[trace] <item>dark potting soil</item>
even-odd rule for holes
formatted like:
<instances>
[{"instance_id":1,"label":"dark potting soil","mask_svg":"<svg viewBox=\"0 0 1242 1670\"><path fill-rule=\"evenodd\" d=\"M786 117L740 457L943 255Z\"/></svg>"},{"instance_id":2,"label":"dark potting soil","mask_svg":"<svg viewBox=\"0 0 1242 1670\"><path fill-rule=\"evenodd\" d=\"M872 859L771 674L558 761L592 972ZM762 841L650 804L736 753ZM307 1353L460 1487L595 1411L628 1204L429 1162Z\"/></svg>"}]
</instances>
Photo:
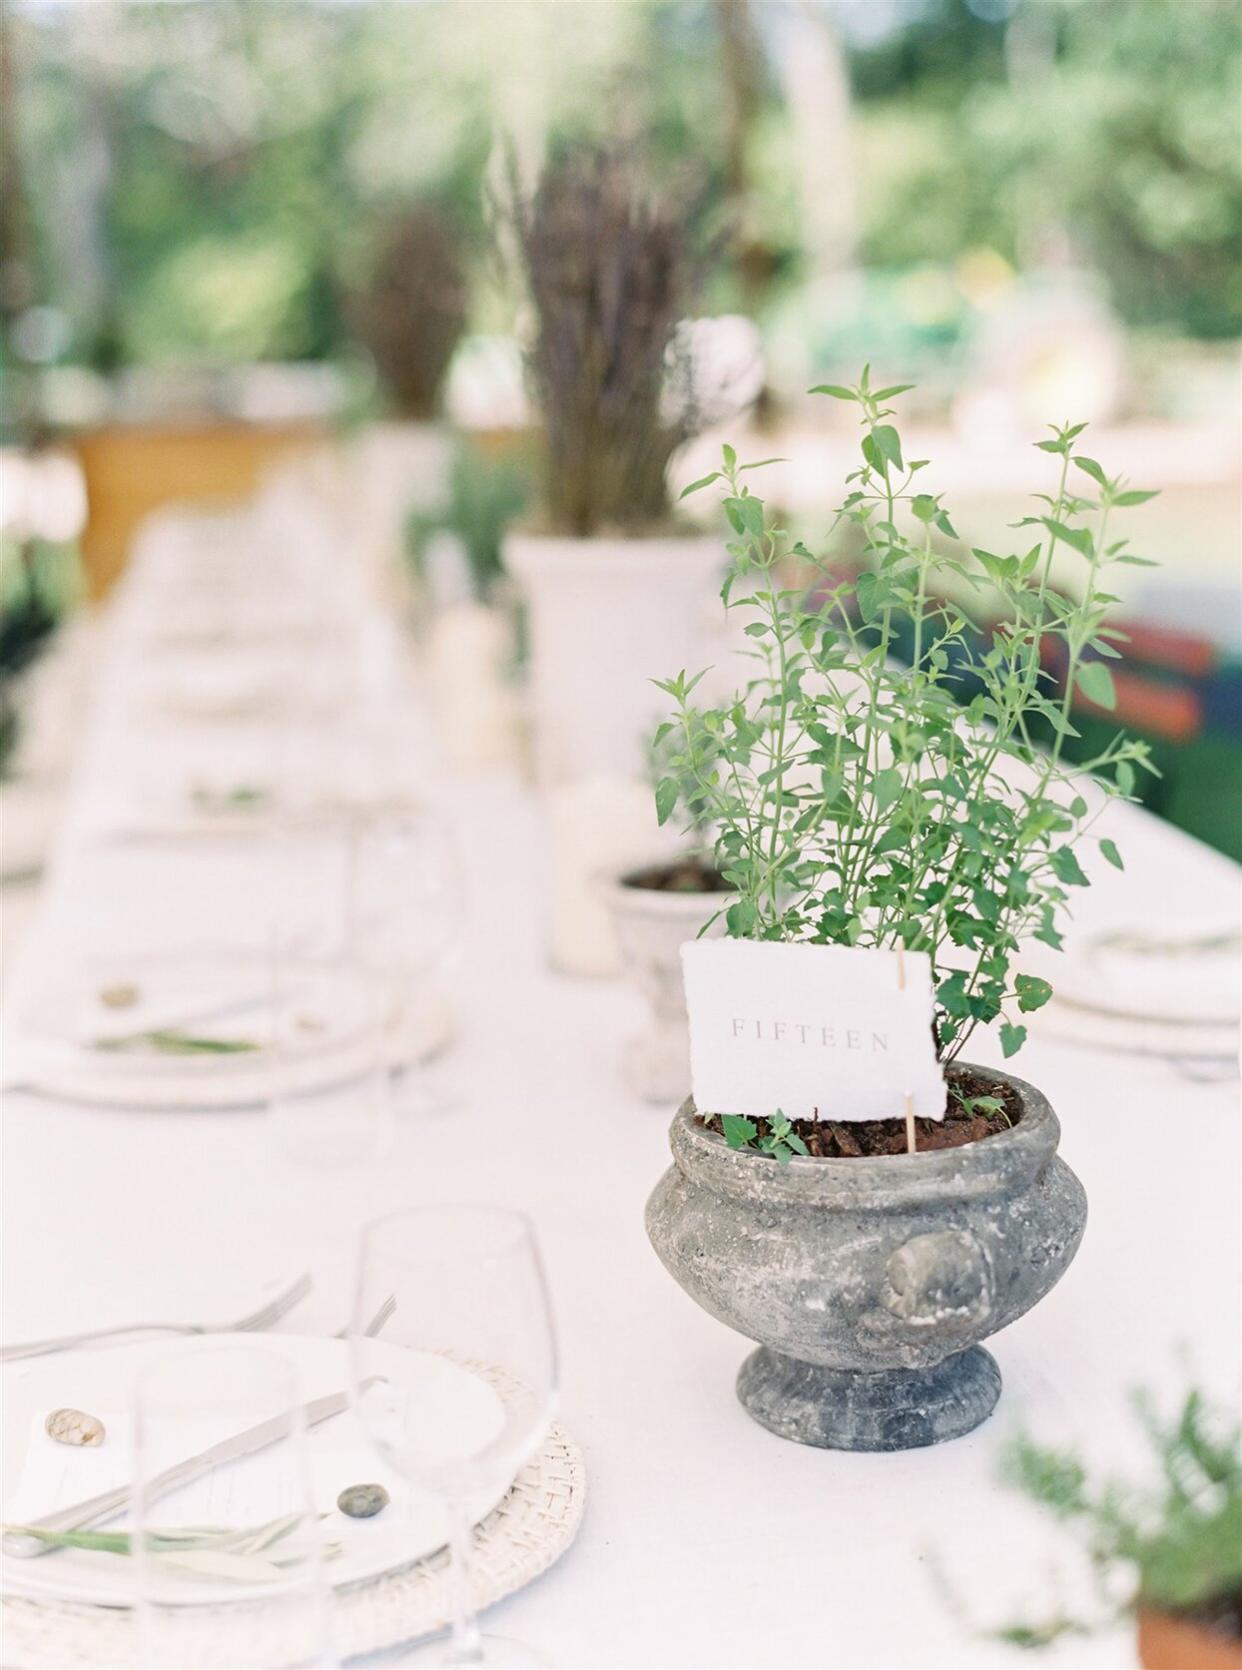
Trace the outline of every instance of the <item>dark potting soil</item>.
<instances>
[{"instance_id":1,"label":"dark potting soil","mask_svg":"<svg viewBox=\"0 0 1242 1670\"><path fill-rule=\"evenodd\" d=\"M662 892L715 894L732 891L730 886L709 862L698 856L692 856L634 870L623 877L623 886Z\"/></svg>"},{"instance_id":2,"label":"dark potting soil","mask_svg":"<svg viewBox=\"0 0 1242 1670\"><path fill-rule=\"evenodd\" d=\"M946 1114L942 1123L923 1118L915 1119L916 1149L923 1152L966 1145L1010 1129L1021 1117L1021 1100L1012 1086L983 1072L954 1068L949 1071L953 1089L966 1098L993 1097L1002 1104L1002 1110L967 1112L952 1091L946 1091ZM907 1155L905 1118L853 1122L807 1119L795 1120L793 1128L805 1143L811 1157L838 1158ZM719 1131L718 1115L698 1116L698 1123ZM769 1134L769 1121L757 1118L758 1135Z\"/></svg>"},{"instance_id":3,"label":"dark potting soil","mask_svg":"<svg viewBox=\"0 0 1242 1670\"><path fill-rule=\"evenodd\" d=\"M1179 1612L1176 1615L1232 1640L1242 1641L1242 1586L1232 1591Z\"/></svg>"}]
</instances>

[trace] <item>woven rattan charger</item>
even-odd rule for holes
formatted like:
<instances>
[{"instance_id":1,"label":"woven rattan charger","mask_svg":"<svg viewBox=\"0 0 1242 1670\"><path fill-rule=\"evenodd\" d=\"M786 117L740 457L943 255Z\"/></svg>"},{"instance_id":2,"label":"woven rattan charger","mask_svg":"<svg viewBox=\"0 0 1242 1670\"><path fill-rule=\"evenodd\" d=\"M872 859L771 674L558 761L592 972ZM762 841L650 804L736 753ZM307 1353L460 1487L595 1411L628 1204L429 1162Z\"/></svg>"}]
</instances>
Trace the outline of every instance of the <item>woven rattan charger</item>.
<instances>
[{"instance_id":1,"label":"woven rattan charger","mask_svg":"<svg viewBox=\"0 0 1242 1670\"><path fill-rule=\"evenodd\" d=\"M526 1585L552 1565L574 1540L585 1506L585 1474L579 1446L555 1423L536 1454L523 1466L501 1504L473 1530L472 1599L480 1612ZM70 1604L6 1596L0 1606L3 1664L25 1670L71 1670L78 1666L131 1667L140 1662L135 1617L129 1609ZM451 1597L448 1552L444 1549L408 1567L332 1591L331 1638L338 1660L375 1652L443 1629L450 1619ZM278 1629L264 1623L263 1608L256 1603L196 1609L196 1623L201 1625L201 1663L232 1667L248 1665L280 1666L286 1662Z\"/></svg>"}]
</instances>

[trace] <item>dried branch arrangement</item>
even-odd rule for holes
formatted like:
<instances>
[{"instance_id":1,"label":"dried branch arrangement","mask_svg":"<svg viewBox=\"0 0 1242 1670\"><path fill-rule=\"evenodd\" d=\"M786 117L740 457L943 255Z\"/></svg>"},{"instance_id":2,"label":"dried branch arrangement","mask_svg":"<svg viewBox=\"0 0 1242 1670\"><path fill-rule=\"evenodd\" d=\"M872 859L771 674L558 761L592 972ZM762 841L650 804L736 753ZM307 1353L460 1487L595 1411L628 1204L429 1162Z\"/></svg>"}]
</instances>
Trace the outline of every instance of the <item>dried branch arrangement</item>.
<instances>
[{"instance_id":1,"label":"dried branch arrangement","mask_svg":"<svg viewBox=\"0 0 1242 1670\"><path fill-rule=\"evenodd\" d=\"M355 296L350 310L357 335L373 357L397 415L426 422L438 415L443 381L468 317L469 280L463 235L451 216L432 202L417 203L393 221L379 247L367 286Z\"/></svg>"},{"instance_id":2,"label":"dried branch arrangement","mask_svg":"<svg viewBox=\"0 0 1242 1670\"><path fill-rule=\"evenodd\" d=\"M537 320L528 368L546 432L545 512L552 532L579 538L609 529L638 534L668 523L671 513L666 479L670 457L696 426L688 356L678 352L677 332L698 287L705 258L691 253L685 229L685 205L655 199L643 188L633 164L621 155L594 148L577 150L548 165L530 202L513 195L519 250Z\"/></svg>"}]
</instances>

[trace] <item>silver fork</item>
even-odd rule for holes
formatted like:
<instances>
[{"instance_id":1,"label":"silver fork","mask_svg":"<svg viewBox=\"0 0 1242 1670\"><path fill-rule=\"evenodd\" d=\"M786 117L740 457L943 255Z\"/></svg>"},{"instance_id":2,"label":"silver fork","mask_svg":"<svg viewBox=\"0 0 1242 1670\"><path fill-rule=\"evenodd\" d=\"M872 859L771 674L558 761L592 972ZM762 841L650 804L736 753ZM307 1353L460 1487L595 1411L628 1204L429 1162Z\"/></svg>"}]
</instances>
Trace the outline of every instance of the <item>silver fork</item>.
<instances>
[{"instance_id":1,"label":"silver fork","mask_svg":"<svg viewBox=\"0 0 1242 1670\"><path fill-rule=\"evenodd\" d=\"M228 1322L211 1324L145 1323L87 1331L69 1335L0 1347L0 1361L11 1361L59 1351L100 1340L140 1333L171 1333L181 1335L266 1331L281 1319L310 1292L313 1284L309 1273L305 1273L285 1290L250 1314Z\"/></svg>"},{"instance_id":2,"label":"silver fork","mask_svg":"<svg viewBox=\"0 0 1242 1670\"><path fill-rule=\"evenodd\" d=\"M365 1337L374 1337L378 1335L398 1307L395 1295L390 1294L384 1301L363 1332ZM335 1338L344 1340L350 1335L350 1328L348 1324L337 1331Z\"/></svg>"}]
</instances>

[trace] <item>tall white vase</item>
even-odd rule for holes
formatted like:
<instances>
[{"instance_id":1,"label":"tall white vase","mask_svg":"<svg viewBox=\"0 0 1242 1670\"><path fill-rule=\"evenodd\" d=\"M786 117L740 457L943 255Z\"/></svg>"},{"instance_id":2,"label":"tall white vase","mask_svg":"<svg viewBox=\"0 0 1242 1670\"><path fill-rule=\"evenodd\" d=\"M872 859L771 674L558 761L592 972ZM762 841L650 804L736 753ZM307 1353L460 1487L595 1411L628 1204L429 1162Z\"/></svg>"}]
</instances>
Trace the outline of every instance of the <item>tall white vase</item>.
<instances>
[{"instance_id":1,"label":"tall white vase","mask_svg":"<svg viewBox=\"0 0 1242 1670\"><path fill-rule=\"evenodd\" d=\"M604 773L636 778L647 776L646 749L655 726L669 713L669 699L649 682L708 664L719 627L718 581L727 559L719 539L696 537L578 539L512 534L505 543L504 562L521 587L528 610L536 778L545 786Z\"/></svg>"},{"instance_id":2,"label":"tall white vase","mask_svg":"<svg viewBox=\"0 0 1242 1670\"><path fill-rule=\"evenodd\" d=\"M370 424L355 437L350 448L348 474L352 496L352 528L365 568L383 592L387 592L405 565L405 528L412 510L438 510L448 496L453 444L451 433L443 424L393 421Z\"/></svg>"}]
</instances>

